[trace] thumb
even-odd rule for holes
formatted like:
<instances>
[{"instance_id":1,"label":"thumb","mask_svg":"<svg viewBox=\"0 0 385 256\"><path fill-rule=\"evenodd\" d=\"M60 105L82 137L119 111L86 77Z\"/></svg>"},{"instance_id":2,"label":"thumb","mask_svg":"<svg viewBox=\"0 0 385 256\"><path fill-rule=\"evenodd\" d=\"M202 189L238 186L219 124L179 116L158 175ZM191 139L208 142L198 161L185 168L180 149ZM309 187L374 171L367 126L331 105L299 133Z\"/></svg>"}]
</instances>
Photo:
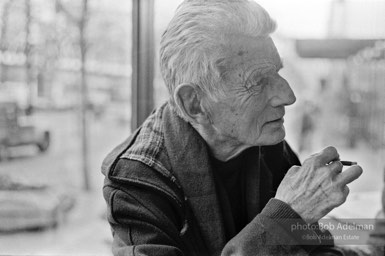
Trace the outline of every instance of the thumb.
<instances>
[{"instance_id":1,"label":"thumb","mask_svg":"<svg viewBox=\"0 0 385 256\"><path fill-rule=\"evenodd\" d=\"M297 174L297 173L301 167L296 165L293 166L287 171L286 176L291 176Z\"/></svg>"}]
</instances>

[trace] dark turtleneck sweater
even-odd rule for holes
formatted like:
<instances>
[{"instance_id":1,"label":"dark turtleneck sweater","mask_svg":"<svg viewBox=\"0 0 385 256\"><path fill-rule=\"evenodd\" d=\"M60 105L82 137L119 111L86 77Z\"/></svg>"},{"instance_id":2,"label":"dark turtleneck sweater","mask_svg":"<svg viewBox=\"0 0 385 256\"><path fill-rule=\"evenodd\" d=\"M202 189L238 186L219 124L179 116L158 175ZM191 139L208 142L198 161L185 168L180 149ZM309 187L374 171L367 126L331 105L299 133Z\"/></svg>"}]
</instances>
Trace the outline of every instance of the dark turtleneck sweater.
<instances>
[{"instance_id":1,"label":"dark turtleneck sweater","mask_svg":"<svg viewBox=\"0 0 385 256\"><path fill-rule=\"evenodd\" d=\"M246 172L249 165L250 161L259 161L256 147L243 152L238 156L225 162L219 160L211 156L211 161L213 168L219 202L221 206L227 239L230 239L242 230L248 223L246 196ZM273 195L271 195L271 186L273 177L272 177L271 173L260 173L260 200L260 209L262 209ZM256 172L261 171L256 169Z\"/></svg>"}]
</instances>

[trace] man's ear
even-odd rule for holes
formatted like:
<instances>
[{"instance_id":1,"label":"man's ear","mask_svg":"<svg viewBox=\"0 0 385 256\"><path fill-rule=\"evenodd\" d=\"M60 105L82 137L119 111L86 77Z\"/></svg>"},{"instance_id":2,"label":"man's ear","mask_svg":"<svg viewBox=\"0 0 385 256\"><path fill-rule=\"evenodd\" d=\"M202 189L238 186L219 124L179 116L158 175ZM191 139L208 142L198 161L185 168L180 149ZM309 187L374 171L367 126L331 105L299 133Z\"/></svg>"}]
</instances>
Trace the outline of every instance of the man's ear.
<instances>
[{"instance_id":1,"label":"man's ear","mask_svg":"<svg viewBox=\"0 0 385 256\"><path fill-rule=\"evenodd\" d=\"M200 88L193 84L184 83L186 84L181 84L176 87L174 93L174 97L176 105L179 109L190 122L195 123L201 123L207 121L207 115L206 111L202 107L202 95L200 92Z\"/></svg>"}]
</instances>

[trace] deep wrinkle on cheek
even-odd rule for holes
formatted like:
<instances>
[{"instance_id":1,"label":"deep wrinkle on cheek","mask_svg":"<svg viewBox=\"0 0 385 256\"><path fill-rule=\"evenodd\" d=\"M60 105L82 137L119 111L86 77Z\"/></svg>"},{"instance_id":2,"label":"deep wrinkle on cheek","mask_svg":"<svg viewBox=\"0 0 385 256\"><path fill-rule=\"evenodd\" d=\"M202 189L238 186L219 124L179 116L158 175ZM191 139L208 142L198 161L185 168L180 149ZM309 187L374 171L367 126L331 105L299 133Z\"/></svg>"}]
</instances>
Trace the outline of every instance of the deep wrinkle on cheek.
<instances>
[{"instance_id":1,"label":"deep wrinkle on cheek","mask_svg":"<svg viewBox=\"0 0 385 256\"><path fill-rule=\"evenodd\" d=\"M248 105L247 103L247 108L249 108L253 109L254 113L255 122L260 124L266 122L266 115L264 114L268 113L268 105L266 101L266 97L265 96L260 94L257 98L254 98ZM245 113L249 113L250 111L250 109L244 109L243 112Z\"/></svg>"}]
</instances>

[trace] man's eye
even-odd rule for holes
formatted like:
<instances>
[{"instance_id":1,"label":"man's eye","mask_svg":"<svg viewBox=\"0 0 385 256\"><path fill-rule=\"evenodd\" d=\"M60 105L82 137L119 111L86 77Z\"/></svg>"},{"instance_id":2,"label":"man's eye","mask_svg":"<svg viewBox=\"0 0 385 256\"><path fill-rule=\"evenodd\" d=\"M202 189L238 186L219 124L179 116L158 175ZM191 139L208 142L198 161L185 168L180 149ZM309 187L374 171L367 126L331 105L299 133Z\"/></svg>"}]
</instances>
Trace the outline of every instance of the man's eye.
<instances>
[{"instance_id":1,"label":"man's eye","mask_svg":"<svg viewBox=\"0 0 385 256\"><path fill-rule=\"evenodd\" d=\"M257 91L261 90L262 88L268 84L268 78L266 77L258 77L258 78L247 81L246 86L247 89L251 91Z\"/></svg>"}]
</instances>

